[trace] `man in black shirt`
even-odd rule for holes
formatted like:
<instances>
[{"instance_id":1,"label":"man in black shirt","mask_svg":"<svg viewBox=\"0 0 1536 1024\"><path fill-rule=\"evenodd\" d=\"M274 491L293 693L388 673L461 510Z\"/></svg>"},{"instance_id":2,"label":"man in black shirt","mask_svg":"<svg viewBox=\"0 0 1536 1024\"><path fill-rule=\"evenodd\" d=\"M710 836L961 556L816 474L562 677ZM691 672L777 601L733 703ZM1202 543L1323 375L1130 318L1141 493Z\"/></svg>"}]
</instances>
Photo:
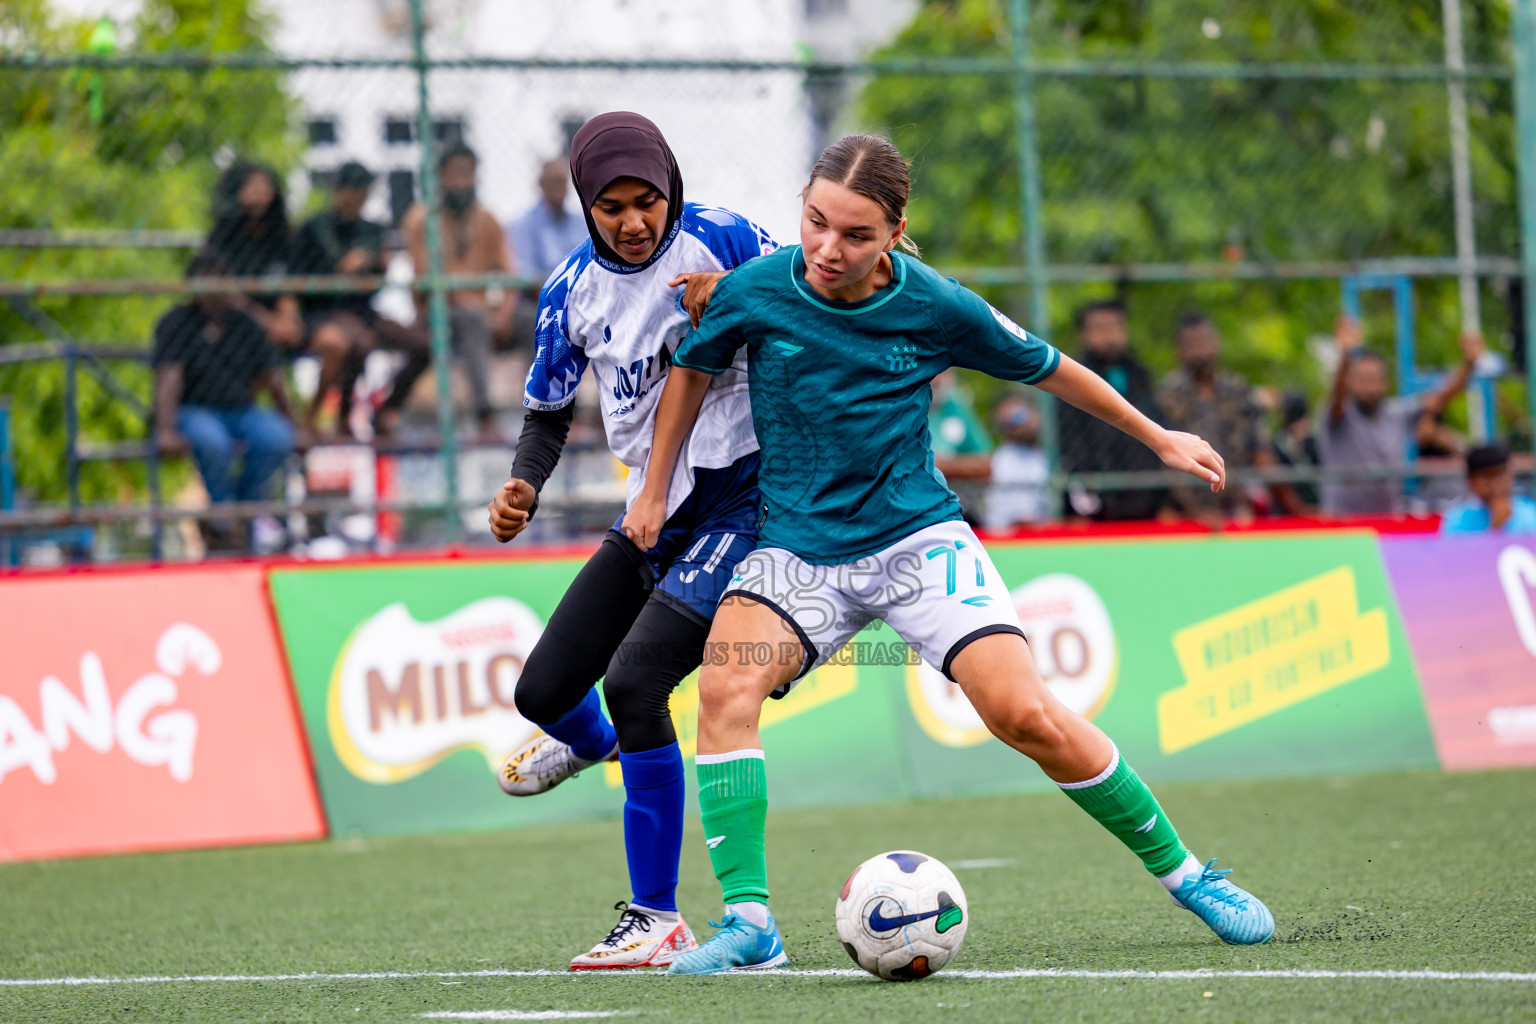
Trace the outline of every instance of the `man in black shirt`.
<instances>
[{"instance_id":1,"label":"man in black shirt","mask_svg":"<svg viewBox=\"0 0 1536 1024\"><path fill-rule=\"evenodd\" d=\"M338 433L349 434L353 392L367 354L377 348L406 352L407 358L374 422L376 433L391 433L399 412L431 359L426 331L404 326L380 316L371 306L372 291L362 290L332 294L307 294L300 299L312 349L322 357L320 381L310 412L311 422L330 389L339 387ZM361 216L374 178L365 166L352 160L338 170L330 195L331 207L303 224L294 237L288 259L289 272L295 275L381 275L387 262L384 226Z\"/></svg>"},{"instance_id":2,"label":"man in black shirt","mask_svg":"<svg viewBox=\"0 0 1536 1024\"><path fill-rule=\"evenodd\" d=\"M213 503L260 500L267 483L302 438L297 437L286 397L282 358L256 320L236 307L229 296L209 294L170 309L156 325L154 346L156 442L162 452L172 453L190 449ZM190 261L188 278L228 276L228 265L216 254L202 253ZM237 478L232 472L236 442L244 442L243 464ZM266 410L255 403L259 389L268 391L277 411Z\"/></svg>"},{"instance_id":3,"label":"man in black shirt","mask_svg":"<svg viewBox=\"0 0 1536 1024\"><path fill-rule=\"evenodd\" d=\"M1151 374L1130 350L1125 310L1117 301L1096 301L1079 308L1074 319L1082 349L1078 360L1102 377L1135 407L1157 423L1165 422L1156 402ZM1057 404L1062 468L1070 473L1159 470L1164 467L1155 453L1117 428L1067 404ZM1150 519L1156 517L1168 501L1166 488L1145 490L1068 491L1068 513L1103 521Z\"/></svg>"}]
</instances>

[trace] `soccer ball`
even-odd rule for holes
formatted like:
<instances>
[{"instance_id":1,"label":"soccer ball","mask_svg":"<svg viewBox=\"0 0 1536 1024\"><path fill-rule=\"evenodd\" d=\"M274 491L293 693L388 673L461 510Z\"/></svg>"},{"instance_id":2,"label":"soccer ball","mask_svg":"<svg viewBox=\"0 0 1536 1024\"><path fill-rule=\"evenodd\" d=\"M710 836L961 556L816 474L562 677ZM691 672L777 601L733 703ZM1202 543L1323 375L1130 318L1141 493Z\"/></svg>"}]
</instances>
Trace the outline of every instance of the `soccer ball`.
<instances>
[{"instance_id":1,"label":"soccer ball","mask_svg":"<svg viewBox=\"0 0 1536 1024\"><path fill-rule=\"evenodd\" d=\"M888 981L921 979L943 968L959 950L968 926L966 897L954 874L941 861L914 851L891 851L872 858L860 865L844 884L835 908L838 935L851 958L862 968Z\"/></svg>"}]
</instances>

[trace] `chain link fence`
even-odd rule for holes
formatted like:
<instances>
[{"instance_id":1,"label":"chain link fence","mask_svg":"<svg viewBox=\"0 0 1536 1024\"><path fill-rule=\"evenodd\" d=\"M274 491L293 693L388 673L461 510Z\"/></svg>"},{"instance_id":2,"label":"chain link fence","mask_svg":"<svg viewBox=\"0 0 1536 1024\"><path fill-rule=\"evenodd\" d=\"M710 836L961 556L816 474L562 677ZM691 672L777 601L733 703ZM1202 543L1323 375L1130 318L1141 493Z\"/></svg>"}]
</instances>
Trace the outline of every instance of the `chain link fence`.
<instances>
[{"instance_id":1,"label":"chain link fence","mask_svg":"<svg viewBox=\"0 0 1536 1024\"><path fill-rule=\"evenodd\" d=\"M1501 0L1183 4L937 0L900 4L791 0L725 7L682 0L647 7L592 0L552 9L461 0L301 4L287 0L19 0L0 13L0 434L0 561L188 559L249 548L324 556L489 541L481 508L505 477L518 430L537 290L564 240L585 232L572 196L554 216L540 185L560 201L562 157L582 120L605 109L638 109L661 125L677 153L691 198L745 212L784 242L797 239L797 194L820 147L847 130L889 133L913 162L911 229L929 260L1075 355L1083 352L1076 312L1087 302L1116 302L1151 391L1180 365L1179 326L1203 315L1222 340L1221 365L1256 388L1254 450L1232 458L1244 502L1263 515L1281 484L1304 492L1323 471L1255 456L1305 432L1329 390L1336 316L1353 311L1405 394L1432 390L1466 329L1481 330L1490 352L1433 436L1451 459L1355 473L1402 479L1420 509L1457 490L1459 447L1493 436L1530 448L1530 396L1524 379L1516 20L1530 12ZM1119 489L1168 484L1149 467L1090 458L997 382L964 376L941 385L934 423L940 454L977 517L1023 493L1036 516L1089 511ZM607 453L595 402L584 397L570 446L535 519L537 540L557 541L601 530L622 507L623 471ZM1038 449L1050 472L988 476L975 460L995 445Z\"/></svg>"}]
</instances>

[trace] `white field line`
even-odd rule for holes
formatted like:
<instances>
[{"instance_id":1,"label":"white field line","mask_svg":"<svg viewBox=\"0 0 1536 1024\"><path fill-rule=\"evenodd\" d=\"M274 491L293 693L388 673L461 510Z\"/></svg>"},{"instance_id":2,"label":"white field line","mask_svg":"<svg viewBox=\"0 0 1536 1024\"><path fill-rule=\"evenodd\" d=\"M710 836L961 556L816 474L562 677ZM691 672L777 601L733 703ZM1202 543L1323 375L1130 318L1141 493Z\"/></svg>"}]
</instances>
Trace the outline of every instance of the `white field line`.
<instances>
[{"instance_id":1,"label":"white field line","mask_svg":"<svg viewBox=\"0 0 1536 1024\"><path fill-rule=\"evenodd\" d=\"M955 870L979 870L1012 867L1018 862L1012 858L982 858L953 861L948 865Z\"/></svg>"},{"instance_id":2,"label":"white field line","mask_svg":"<svg viewBox=\"0 0 1536 1024\"><path fill-rule=\"evenodd\" d=\"M417 1018L464 1020L548 1020L586 1018L602 1018L634 1015L638 1011L529 1011L507 1010L487 1010L483 1011L440 1011L417 1014Z\"/></svg>"},{"instance_id":3,"label":"white field line","mask_svg":"<svg viewBox=\"0 0 1536 1024\"><path fill-rule=\"evenodd\" d=\"M1036 979L1155 980L1248 979L1271 980L1368 980L1452 982L1462 981L1536 983L1536 973L1502 972L1468 972L1425 970L1317 970L1295 969L1255 970L1078 970L1054 969L978 970L951 970L942 972L944 977L984 980ZM250 975L201 975L114 977L96 976L20 979L0 979L0 987L57 987L156 984L302 982L493 978L662 977L663 971L581 971L487 969L461 972L399 971ZM794 977L870 977L859 969L768 969L729 975L733 977L789 976Z\"/></svg>"}]
</instances>

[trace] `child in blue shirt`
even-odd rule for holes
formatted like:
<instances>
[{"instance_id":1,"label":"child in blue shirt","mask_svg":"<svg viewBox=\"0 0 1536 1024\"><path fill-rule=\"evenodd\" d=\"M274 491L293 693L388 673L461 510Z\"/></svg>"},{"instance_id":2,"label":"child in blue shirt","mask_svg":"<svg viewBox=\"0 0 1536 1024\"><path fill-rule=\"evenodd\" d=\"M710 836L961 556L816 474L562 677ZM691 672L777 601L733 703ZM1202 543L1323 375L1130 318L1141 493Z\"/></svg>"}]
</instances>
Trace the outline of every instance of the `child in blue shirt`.
<instances>
[{"instance_id":1,"label":"child in blue shirt","mask_svg":"<svg viewBox=\"0 0 1536 1024\"><path fill-rule=\"evenodd\" d=\"M1442 518L1441 532L1446 535L1465 535L1490 532L1513 534L1536 534L1536 501L1513 493L1513 475L1510 465L1510 451L1504 444L1476 447L1467 454L1467 488L1470 493L1447 509Z\"/></svg>"}]
</instances>

